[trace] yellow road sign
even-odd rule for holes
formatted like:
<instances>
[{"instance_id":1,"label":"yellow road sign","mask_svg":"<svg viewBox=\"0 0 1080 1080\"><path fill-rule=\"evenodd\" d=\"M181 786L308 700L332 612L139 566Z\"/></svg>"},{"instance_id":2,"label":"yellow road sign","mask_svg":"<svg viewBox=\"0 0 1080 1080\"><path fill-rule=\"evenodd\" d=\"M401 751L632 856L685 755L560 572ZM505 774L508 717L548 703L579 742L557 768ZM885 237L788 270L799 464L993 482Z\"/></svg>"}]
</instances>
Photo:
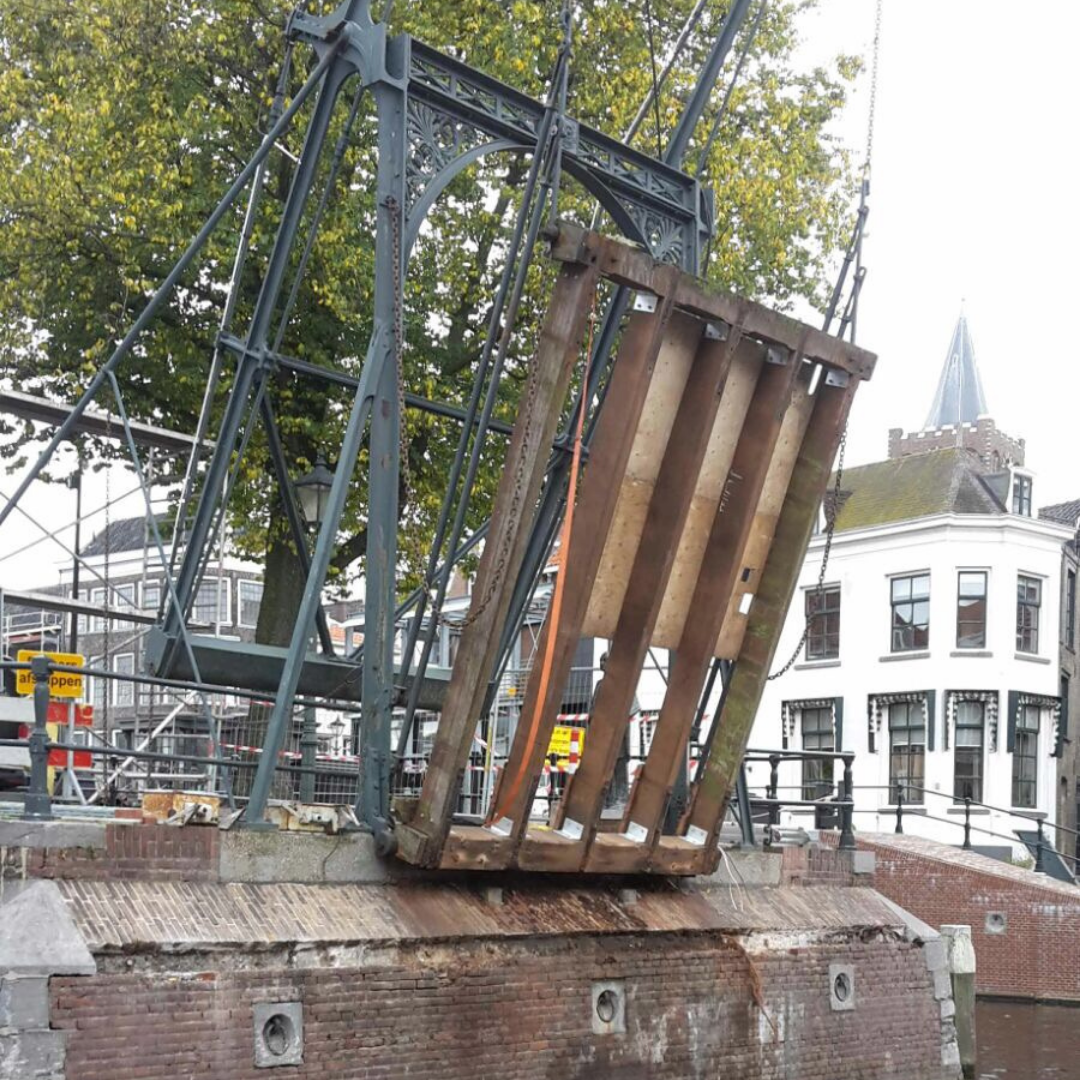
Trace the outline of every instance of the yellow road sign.
<instances>
[{"instance_id":1,"label":"yellow road sign","mask_svg":"<svg viewBox=\"0 0 1080 1080\"><path fill-rule=\"evenodd\" d=\"M64 672L52 672L49 682L50 694L55 698L79 699L84 695L84 677L80 674ZM72 667L82 667L86 664L84 655L53 652L41 652L30 650L19 650L17 654L17 662L26 663L36 656L45 656L55 663ZM16 691L23 696L33 694L34 680L30 670L17 670Z\"/></svg>"},{"instance_id":2,"label":"yellow road sign","mask_svg":"<svg viewBox=\"0 0 1080 1080\"><path fill-rule=\"evenodd\" d=\"M547 755L554 755L564 763L569 760L571 752L571 743L572 737L576 745L576 754L580 755L584 747L586 729L564 725L558 725L553 729Z\"/></svg>"}]
</instances>

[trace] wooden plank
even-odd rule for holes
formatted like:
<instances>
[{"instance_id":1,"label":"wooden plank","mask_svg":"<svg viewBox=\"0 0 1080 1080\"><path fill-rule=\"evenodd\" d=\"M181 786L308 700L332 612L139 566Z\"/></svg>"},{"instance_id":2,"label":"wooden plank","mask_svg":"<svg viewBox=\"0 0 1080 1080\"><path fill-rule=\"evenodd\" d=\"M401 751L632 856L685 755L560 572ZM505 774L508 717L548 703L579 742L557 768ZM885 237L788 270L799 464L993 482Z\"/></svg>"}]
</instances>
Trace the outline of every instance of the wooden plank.
<instances>
[{"instance_id":1,"label":"wooden plank","mask_svg":"<svg viewBox=\"0 0 1080 1080\"><path fill-rule=\"evenodd\" d=\"M419 865L438 865L457 799L511 596L520 567L551 444L581 344L598 278L597 264L565 264L558 276L541 332L536 356L527 380L496 497L491 525L479 566L469 621L464 628L418 806L411 824L397 829L401 858Z\"/></svg>"},{"instance_id":2,"label":"wooden plank","mask_svg":"<svg viewBox=\"0 0 1080 1080\"><path fill-rule=\"evenodd\" d=\"M813 412L794 468L769 555L749 617L749 625L725 699L724 711L714 724L708 754L693 785L690 806L682 824L689 840L700 843L706 852L706 869L714 868L718 860L717 835L753 723L829 475L857 383L852 379L846 387L831 387L823 378L817 389Z\"/></svg>"},{"instance_id":3,"label":"wooden plank","mask_svg":"<svg viewBox=\"0 0 1080 1080\"><path fill-rule=\"evenodd\" d=\"M794 351L805 338L803 355L807 358L847 372L861 379L870 379L876 362L876 355L757 303L749 303L743 323L745 335L781 345ZM614 281L636 289L654 290L652 284L658 265L647 252L618 239L605 238L597 249L604 275ZM683 275L679 282L675 300L677 307L707 319L719 319L732 324L739 316L740 307L747 301L688 275ZM564 222L552 247L552 256L557 259L578 259L588 233L579 226Z\"/></svg>"},{"instance_id":4,"label":"wooden plank","mask_svg":"<svg viewBox=\"0 0 1080 1080\"><path fill-rule=\"evenodd\" d=\"M754 568L757 576L747 581L738 580L729 600L716 645L716 656L723 659L735 659L739 654L746 631L748 614L746 603L752 603L761 569L765 566L801 444L814 406L804 383L786 416L755 512L743 559L745 566Z\"/></svg>"},{"instance_id":5,"label":"wooden plank","mask_svg":"<svg viewBox=\"0 0 1080 1080\"><path fill-rule=\"evenodd\" d=\"M605 542L602 557L594 579L582 631L585 636L609 638L613 636L649 511L674 419L697 357L705 324L693 316L676 312L669 325L669 331L656 361L624 475L609 479L619 489L615 512Z\"/></svg>"},{"instance_id":6,"label":"wooden plank","mask_svg":"<svg viewBox=\"0 0 1080 1080\"><path fill-rule=\"evenodd\" d=\"M440 858L439 868L449 870L484 870L499 869L506 865L510 855L510 841L508 837L497 837L483 827L458 825L451 828L445 842Z\"/></svg>"},{"instance_id":7,"label":"wooden plank","mask_svg":"<svg viewBox=\"0 0 1080 1080\"><path fill-rule=\"evenodd\" d=\"M549 633L555 633L550 675L543 701L539 701L540 669L534 666L527 684L519 724L493 799L493 821L497 828L509 831L518 845L527 829L530 809L580 632L590 591L616 505L618 486L611 479L624 473L654 365L661 348L673 309L671 297L679 274L670 266L656 278L659 300L655 313L634 312L623 335L580 488L574 526L561 571L566 577L562 616L556 628L546 621L535 654L544 657ZM508 786L521 776L515 792Z\"/></svg>"},{"instance_id":8,"label":"wooden plank","mask_svg":"<svg viewBox=\"0 0 1080 1080\"><path fill-rule=\"evenodd\" d=\"M693 615L686 620L683 635L673 658L667 688L646 761L640 771L624 817L624 829L649 847L655 846L671 792L685 754L694 717L703 688L721 620L737 582L754 576L743 558L752 523L797 378L807 384L810 371L797 361L784 366L764 364L735 452L724 497L713 522L691 607Z\"/></svg>"},{"instance_id":9,"label":"wooden plank","mask_svg":"<svg viewBox=\"0 0 1080 1080\"><path fill-rule=\"evenodd\" d=\"M740 339L740 330L733 326L726 343L702 338L676 408L653 420L667 436L645 520L610 647L606 671L598 689L589 722L588 738L579 768L561 804L561 826L581 833L583 858L594 837L604 795L610 783L621 742L625 736L634 693L661 606L699 474L710 441L723 385Z\"/></svg>"},{"instance_id":10,"label":"wooden plank","mask_svg":"<svg viewBox=\"0 0 1080 1080\"><path fill-rule=\"evenodd\" d=\"M759 343L744 338L738 347L725 383L708 450L705 457L653 636L653 646L673 650L678 648L697 582L711 529L723 495L734 455L760 372L765 350Z\"/></svg>"}]
</instances>

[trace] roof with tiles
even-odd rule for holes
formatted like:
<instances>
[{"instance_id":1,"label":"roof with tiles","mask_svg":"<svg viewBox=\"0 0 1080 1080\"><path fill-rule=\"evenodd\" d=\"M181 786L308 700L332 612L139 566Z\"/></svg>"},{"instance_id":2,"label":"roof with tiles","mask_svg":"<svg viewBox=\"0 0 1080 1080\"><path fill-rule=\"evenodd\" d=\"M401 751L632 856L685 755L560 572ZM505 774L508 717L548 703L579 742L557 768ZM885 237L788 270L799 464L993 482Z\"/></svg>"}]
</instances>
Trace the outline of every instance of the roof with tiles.
<instances>
[{"instance_id":1,"label":"roof with tiles","mask_svg":"<svg viewBox=\"0 0 1080 1080\"><path fill-rule=\"evenodd\" d=\"M836 530L845 531L916 519L939 514L1005 514L1007 510L999 494L998 475L988 471L972 450L953 448L912 455L845 470L842 477Z\"/></svg>"},{"instance_id":2,"label":"roof with tiles","mask_svg":"<svg viewBox=\"0 0 1080 1080\"><path fill-rule=\"evenodd\" d=\"M141 549L148 544L147 535L147 520L145 516L140 516L114 520L94 535L82 548L80 554L85 557L102 556L107 552L112 555ZM158 521L159 525L166 533L166 537L171 535L166 528L169 519L159 514Z\"/></svg>"},{"instance_id":3,"label":"roof with tiles","mask_svg":"<svg viewBox=\"0 0 1080 1080\"><path fill-rule=\"evenodd\" d=\"M1077 499L1041 508L1038 513L1039 518L1054 521L1075 528L1080 522L1080 499Z\"/></svg>"}]
</instances>

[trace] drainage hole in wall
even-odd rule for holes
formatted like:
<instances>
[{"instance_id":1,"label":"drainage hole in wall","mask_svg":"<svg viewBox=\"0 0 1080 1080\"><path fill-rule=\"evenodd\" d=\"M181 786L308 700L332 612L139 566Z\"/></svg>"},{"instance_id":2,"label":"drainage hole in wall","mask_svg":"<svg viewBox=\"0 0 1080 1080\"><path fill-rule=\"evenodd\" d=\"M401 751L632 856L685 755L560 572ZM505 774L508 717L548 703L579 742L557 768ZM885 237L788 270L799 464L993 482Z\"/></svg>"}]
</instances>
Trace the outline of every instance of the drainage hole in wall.
<instances>
[{"instance_id":1,"label":"drainage hole in wall","mask_svg":"<svg viewBox=\"0 0 1080 1080\"><path fill-rule=\"evenodd\" d=\"M291 1019L283 1013L277 1013L268 1018L263 1026L262 1033L263 1042L268 1052L277 1057L284 1056L293 1044L296 1036L295 1028Z\"/></svg>"},{"instance_id":2,"label":"drainage hole in wall","mask_svg":"<svg viewBox=\"0 0 1080 1080\"><path fill-rule=\"evenodd\" d=\"M598 995L595 1008L599 1019L605 1024L611 1024L616 1017L618 1012L618 997L615 991L610 989L605 989Z\"/></svg>"}]
</instances>

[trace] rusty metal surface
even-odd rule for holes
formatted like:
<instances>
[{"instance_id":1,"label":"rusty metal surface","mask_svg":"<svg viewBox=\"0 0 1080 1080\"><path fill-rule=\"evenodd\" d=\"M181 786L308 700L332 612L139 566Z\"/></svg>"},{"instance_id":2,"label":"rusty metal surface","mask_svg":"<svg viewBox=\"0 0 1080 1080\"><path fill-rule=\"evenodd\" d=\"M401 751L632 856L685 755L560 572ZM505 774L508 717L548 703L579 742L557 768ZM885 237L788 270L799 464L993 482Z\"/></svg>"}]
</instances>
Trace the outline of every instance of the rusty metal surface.
<instances>
[{"instance_id":1,"label":"rusty metal surface","mask_svg":"<svg viewBox=\"0 0 1080 1080\"><path fill-rule=\"evenodd\" d=\"M711 932L782 932L829 933L865 927L898 928L902 925L892 910L869 888L827 888L722 887L684 891L669 888L643 889L627 902L614 889L577 887L561 888L531 880L506 884L499 903L488 902L481 886L445 882L374 885L233 884L147 881L57 881L57 886L90 950L99 953L153 949L175 952L227 947L268 947L312 943L344 945L498 939L576 935Z\"/></svg>"}]
</instances>

